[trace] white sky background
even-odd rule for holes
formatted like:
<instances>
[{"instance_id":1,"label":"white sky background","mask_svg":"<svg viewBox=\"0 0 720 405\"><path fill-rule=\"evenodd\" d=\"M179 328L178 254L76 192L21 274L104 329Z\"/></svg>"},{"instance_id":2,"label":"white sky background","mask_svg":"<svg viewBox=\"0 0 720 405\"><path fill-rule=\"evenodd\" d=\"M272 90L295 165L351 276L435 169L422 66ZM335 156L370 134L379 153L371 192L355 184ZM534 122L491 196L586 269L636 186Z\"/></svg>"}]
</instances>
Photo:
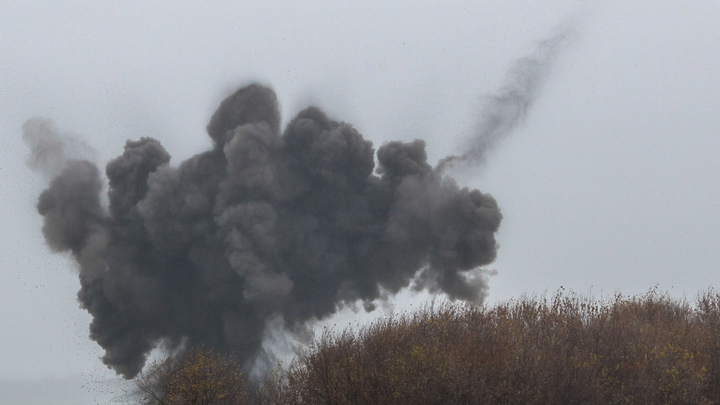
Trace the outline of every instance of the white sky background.
<instances>
[{"instance_id":1,"label":"white sky background","mask_svg":"<svg viewBox=\"0 0 720 405\"><path fill-rule=\"evenodd\" d=\"M379 147L384 141L426 139L431 163L455 151L472 129L482 95L495 91L514 60L525 55L565 16L581 13L580 39L560 57L525 123L490 154L486 166L458 180L496 197L505 217L497 238L501 246L491 279L489 303L564 288L583 294L641 293L656 285L680 298L720 284L720 1L609 0L592 6L576 1L503 1L325 2L220 1L208 2L76 2L0 0L0 190L2 194L0 259L0 404L106 403L113 384L96 382L114 377L100 362L101 349L87 338L89 317L74 300L79 285L71 260L48 252L41 234L41 218L33 207L45 181L25 166L27 151L21 139L21 125L32 116L51 117L61 130L81 134L98 152L99 165L120 154L126 140L148 135L159 139L172 155L175 164L211 145L203 129L220 101L239 85L257 79L276 88L285 121L308 103L318 104L334 119L350 122ZM50 398L42 392L56 386L66 390ZM395 309L421 299L404 298Z\"/></svg>"}]
</instances>

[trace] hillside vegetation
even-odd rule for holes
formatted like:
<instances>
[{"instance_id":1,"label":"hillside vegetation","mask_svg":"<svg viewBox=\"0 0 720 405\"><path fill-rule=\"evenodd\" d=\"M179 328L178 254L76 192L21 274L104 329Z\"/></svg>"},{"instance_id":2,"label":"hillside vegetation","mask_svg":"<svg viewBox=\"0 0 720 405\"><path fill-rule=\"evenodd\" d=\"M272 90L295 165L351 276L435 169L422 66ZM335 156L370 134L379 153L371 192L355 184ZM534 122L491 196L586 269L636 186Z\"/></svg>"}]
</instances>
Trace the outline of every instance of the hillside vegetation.
<instances>
[{"instance_id":1,"label":"hillside vegetation","mask_svg":"<svg viewBox=\"0 0 720 405\"><path fill-rule=\"evenodd\" d=\"M286 369L277 371L260 389L243 397L243 403L298 404L659 404L720 404L720 294L704 293L693 303L675 300L654 290L635 298L618 295L609 300L599 301L561 292L550 298L525 297L494 306L468 306L456 304L429 305L418 311L387 318L357 330L327 331ZM190 404L195 402L167 402L174 404Z\"/></svg>"}]
</instances>

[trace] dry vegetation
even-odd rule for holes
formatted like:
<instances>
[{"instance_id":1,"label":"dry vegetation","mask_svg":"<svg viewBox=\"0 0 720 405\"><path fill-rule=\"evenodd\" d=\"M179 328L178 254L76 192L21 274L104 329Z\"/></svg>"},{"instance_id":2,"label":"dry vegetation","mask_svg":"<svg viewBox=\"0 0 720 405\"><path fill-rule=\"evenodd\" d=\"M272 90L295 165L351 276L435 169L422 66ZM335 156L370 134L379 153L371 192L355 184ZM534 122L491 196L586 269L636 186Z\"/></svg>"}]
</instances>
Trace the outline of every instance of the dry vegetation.
<instances>
[{"instance_id":1,"label":"dry vegetation","mask_svg":"<svg viewBox=\"0 0 720 405\"><path fill-rule=\"evenodd\" d=\"M325 332L319 340L285 370L279 370L261 390L262 402L276 404L625 404L720 404L720 294L708 293L701 295L694 304L675 300L654 290L637 297L616 296L606 302L560 293L551 298L524 298L491 307L478 307L448 304L427 307L419 311L382 320L357 331ZM260 403L257 395L250 403Z\"/></svg>"},{"instance_id":2,"label":"dry vegetation","mask_svg":"<svg viewBox=\"0 0 720 405\"><path fill-rule=\"evenodd\" d=\"M140 392L140 403L144 405L229 405L244 404L247 398L247 387L246 382L242 375L240 365L230 357L217 354L207 350L191 349L175 357L168 357L154 362L149 366L148 371L135 378L135 383Z\"/></svg>"}]
</instances>

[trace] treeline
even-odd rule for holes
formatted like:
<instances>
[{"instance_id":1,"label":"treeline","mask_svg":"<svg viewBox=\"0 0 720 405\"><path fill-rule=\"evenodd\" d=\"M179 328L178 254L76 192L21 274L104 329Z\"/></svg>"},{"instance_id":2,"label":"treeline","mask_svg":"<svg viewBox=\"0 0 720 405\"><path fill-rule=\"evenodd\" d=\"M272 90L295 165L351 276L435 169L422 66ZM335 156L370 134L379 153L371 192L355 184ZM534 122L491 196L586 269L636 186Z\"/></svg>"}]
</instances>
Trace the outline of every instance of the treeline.
<instances>
[{"instance_id":1,"label":"treeline","mask_svg":"<svg viewBox=\"0 0 720 405\"><path fill-rule=\"evenodd\" d=\"M225 357L205 351L192 350L177 358L157 363L135 381L145 394L143 404L185 405L288 404L519 404L720 404L720 294L704 293L691 303L677 300L653 290L643 295L632 297L617 295L612 299L601 301L561 292L550 298L522 298L494 306L470 306L455 304L429 305L418 311L383 319L360 329L325 333L287 368L278 370L260 384L246 384L238 366Z\"/></svg>"}]
</instances>

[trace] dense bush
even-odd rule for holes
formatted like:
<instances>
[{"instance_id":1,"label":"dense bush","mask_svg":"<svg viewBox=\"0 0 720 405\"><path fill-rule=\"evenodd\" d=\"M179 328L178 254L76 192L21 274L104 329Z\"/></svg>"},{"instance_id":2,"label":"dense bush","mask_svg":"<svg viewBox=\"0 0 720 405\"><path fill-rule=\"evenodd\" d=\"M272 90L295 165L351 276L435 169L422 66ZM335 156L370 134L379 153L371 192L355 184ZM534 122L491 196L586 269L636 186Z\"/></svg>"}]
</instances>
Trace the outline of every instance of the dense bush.
<instances>
[{"instance_id":1,"label":"dense bush","mask_svg":"<svg viewBox=\"0 0 720 405\"><path fill-rule=\"evenodd\" d=\"M720 294L708 293L701 295L693 305L653 290L641 296L629 297L618 295L609 300L599 301L561 292L549 299L527 297L490 307L452 304L429 305L418 311L384 319L357 330L327 331L286 369L279 369L260 384L246 382L233 358L195 348L154 363L136 381L144 404L195 405L277 404L282 405L319 404L523 404L720 404Z\"/></svg>"},{"instance_id":2,"label":"dense bush","mask_svg":"<svg viewBox=\"0 0 720 405\"><path fill-rule=\"evenodd\" d=\"M700 296L694 306L653 291L637 297L616 296L611 300L601 301L560 293L549 299L523 298L492 307L463 306L454 304L431 305L419 311L378 321L358 331L325 332L319 340L268 385L267 391L273 403L284 404L661 404L720 404L720 295L708 293Z\"/></svg>"},{"instance_id":3,"label":"dense bush","mask_svg":"<svg viewBox=\"0 0 720 405\"><path fill-rule=\"evenodd\" d=\"M177 355L165 357L150 364L147 371L136 377L135 383L140 392L140 403L144 405L239 405L252 403L247 401L247 388L246 381L242 374L240 365L235 361L233 357L220 355L208 350L192 348Z\"/></svg>"}]
</instances>

